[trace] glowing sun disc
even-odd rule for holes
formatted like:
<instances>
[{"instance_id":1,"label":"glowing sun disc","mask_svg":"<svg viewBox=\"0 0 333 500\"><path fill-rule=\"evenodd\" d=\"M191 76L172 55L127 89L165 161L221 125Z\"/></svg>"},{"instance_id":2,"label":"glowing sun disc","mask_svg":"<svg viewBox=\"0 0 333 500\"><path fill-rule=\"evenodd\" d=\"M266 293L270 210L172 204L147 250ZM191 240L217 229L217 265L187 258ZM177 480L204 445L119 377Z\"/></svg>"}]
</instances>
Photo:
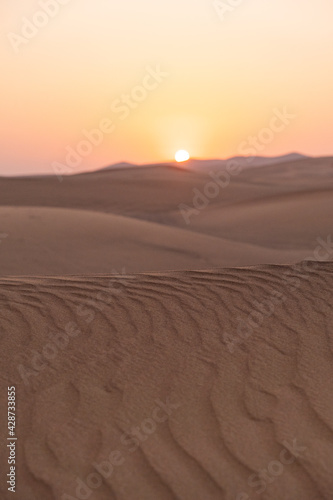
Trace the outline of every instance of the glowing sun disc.
<instances>
[{"instance_id":1,"label":"glowing sun disc","mask_svg":"<svg viewBox=\"0 0 333 500\"><path fill-rule=\"evenodd\" d=\"M189 153L185 150L180 150L176 152L175 156L175 160L178 162L182 162L187 161L190 157Z\"/></svg>"}]
</instances>

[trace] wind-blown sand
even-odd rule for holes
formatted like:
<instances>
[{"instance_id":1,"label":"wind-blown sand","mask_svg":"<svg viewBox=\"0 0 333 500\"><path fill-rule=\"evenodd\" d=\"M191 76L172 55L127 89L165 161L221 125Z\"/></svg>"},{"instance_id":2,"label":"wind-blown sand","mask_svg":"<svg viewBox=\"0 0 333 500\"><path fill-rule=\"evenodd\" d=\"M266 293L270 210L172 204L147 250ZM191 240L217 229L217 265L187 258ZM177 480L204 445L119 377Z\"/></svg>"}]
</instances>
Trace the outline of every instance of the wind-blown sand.
<instances>
[{"instance_id":1,"label":"wind-blown sand","mask_svg":"<svg viewBox=\"0 0 333 500\"><path fill-rule=\"evenodd\" d=\"M203 193L212 179L204 168L164 166L104 170L70 177L0 178L0 288L1 408L7 408L7 387L16 386L17 406L17 494L7 492L8 455L6 417L0 427L0 498L26 500L310 500L333 499L333 349L332 324L333 253L332 232L333 192L333 158L285 159L284 163L245 168L203 206L193 206L193 197ZM193 208L188 225L178 206ZM210 170L223 177L220 164Z\"/></svg>"},{"instance_id":2,"label":"wind-blown sand","mask_svg":"<svg viewBox=\"0 0 333 500\"><path fill-rule=\"evenodd\" d=\"M333 283L332 263L313 263L304 268L274 266L210 271L146 274L122 277L8 278L1 279L1 332L1 350L4 355L1 367L1 377L5 386L16 384L19 399L18 434L19 477L17 498L27 500L88 498L83 487L76 492L78 478L89 484L101 483L100 476L90 476L102 464L106 477L89 498L98 500L235 499L259 498L277 500L296 500L332 499L333 486L333 350L331 294ZM4 470L6 451L1 447L1 470ZM1 483L1 498L12 498ZM128 437L125 433L136 435L141 444ZM110 454L119 451L111 457L115 464L111 474ZM0 397L4 407L6 394L2 391Z\"/></svg>"}]
</instances>

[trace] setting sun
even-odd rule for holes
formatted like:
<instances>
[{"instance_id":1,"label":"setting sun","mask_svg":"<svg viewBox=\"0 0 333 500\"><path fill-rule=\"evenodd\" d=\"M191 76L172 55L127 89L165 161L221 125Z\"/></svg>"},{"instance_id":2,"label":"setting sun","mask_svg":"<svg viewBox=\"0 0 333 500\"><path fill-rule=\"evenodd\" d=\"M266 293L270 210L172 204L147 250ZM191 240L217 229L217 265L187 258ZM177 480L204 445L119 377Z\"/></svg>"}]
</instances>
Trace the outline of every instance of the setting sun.
<instances>
[{"instance_id":1,"label":"setting sun","mask_svg":"<svg viewBox=\"0 0 333 500\"><path fill-rule=\"evenodd\" d=\"M182 162L187 161L190 157L189 153L185 150L179 150L175 155L175 160L178 162Z\"/></svg>"}]
</instances>

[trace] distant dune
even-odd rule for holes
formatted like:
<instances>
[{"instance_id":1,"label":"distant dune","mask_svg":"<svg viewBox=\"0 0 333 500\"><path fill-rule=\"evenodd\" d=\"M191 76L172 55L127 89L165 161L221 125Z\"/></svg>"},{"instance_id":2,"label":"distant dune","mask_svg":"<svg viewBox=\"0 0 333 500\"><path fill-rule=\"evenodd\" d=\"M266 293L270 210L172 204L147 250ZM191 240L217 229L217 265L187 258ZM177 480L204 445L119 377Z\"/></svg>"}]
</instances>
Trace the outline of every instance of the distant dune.
<instances>
[{"instance_id":1,"label":"distant dune","mask_svg":"<svg viewBox=\"0 0 333 500\"><path fill-rule=\"evenodd\" d=\"M113 170L117 169L134 168L139 166L137 165L132 163L124 162L118 162L120 163L113 164L106 167L104 167L101 169L99 170Z\"/></svg>"},{"instance_id":2,"label":"distant dune","mask_svg":"<svg viewBox=\"0 0 333 500\"><path fill-rule=\"evenodd\" d=\"M333 286L333 263L313 263L303 267L263 266L254 268L102 277L14 278L1 279L0 288L1 314L0 318L2 355L1 378L5 386L16 385L19 399L19 478L17 496L18 500L71 500L81 498L100 500L203 500L237 499L294 500L332 499L333 483L333 350L331 294ZM6 448L0 447L1 470L5 470ZM1 408L6 407L6 392L0 391ZM1 483L1 499L12 498Z\"/></svg>"},{"instance_id":3,"label":"distant dune","mask_svg":"<svg viewBox=\"0 0 333 500\"><path fill-rule=\"evenodd\" d=\"M110 273L112 269L125 269L129 272L139 272L255 265L262 263L287 264L311 257L317 245L317 238L328 238L332 229L333 175L333 158L299 158L293 161L241 170L237 175L229 175L229 181L220 187L212 178L225 180L225 169L193 170L163 166L152 166L103 171L66 177L60 183L57 177L0 179L0 232L9 235L0 245L0 263L2 275Z\"/></svg>"},{"instance_id":4,"label":"distant dune","mask_svg":"<svg viewBox=\"0 0 333 500\"><path fill-rule=\"evenodd\" d=\"M159 166L167 166L171 164L177 166L184 168L193 169L224 168L229 162L237 161L245 167L251 168L261 166L294 161L308 158L307 156L297 153L292 153L274 157L257 156L249 157L238 156L227 159L212 159L208 160L202 159L191 159L180 165L173 161L168 163L160 163ZM146 167L150 165L141 165L123 162L110 165L99 170L113 170L118 169ZM151 165L155 167L155 164Z\"/></svg>"},{"instance_id":5,"label":"distant dune","mask_svg":"<svg viewBox=\"0 0 333 500\"><path fill-rule=\"evenodd\" d=\"M80 210L53 208L29 208L0 207L0 220L1 230L8 235L0 247L1 257L0 267L2 276L16 275L58 275L92 273L142 272L170 269L178 270L187 269L205 269L211 267L227 267L239 265L254 265L273 262L280 263L292 263L312 256L307 249L294 249L277 250L253 244L235 242L231 240L178 228L121 216Z\"/></svg>"}]
</instances>

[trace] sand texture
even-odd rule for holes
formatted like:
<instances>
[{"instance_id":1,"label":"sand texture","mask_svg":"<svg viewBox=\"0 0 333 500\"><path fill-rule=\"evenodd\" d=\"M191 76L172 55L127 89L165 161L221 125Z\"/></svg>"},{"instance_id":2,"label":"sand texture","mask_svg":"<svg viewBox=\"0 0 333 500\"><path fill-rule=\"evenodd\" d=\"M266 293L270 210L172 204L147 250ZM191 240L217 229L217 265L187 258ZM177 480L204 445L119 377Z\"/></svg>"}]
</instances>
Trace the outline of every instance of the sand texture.
<instances>
[{"instance_id":1,"label":"sand texture","mask_svg":"<svg viewBox=\"0 0 333 500\"><path fill-rule=\"evenodd\" d=\"M131 499L241 499L308 500L333 498L333 354L331 292L333 285L333 267L331 263L307 263L304 267L271 266L198 272L183 272L94 277L50 278L2 278L1 283L1 375L4 385L16 384L19 398L19 498L27 500L76 498L77 479L97 481L99 476L91 476L103 462L106 477L90 497L97 500ZM115 463L112 473L107 464L111 453ZM1 499L13 498L1 488Z\"/></svg>"}]
</instances>

